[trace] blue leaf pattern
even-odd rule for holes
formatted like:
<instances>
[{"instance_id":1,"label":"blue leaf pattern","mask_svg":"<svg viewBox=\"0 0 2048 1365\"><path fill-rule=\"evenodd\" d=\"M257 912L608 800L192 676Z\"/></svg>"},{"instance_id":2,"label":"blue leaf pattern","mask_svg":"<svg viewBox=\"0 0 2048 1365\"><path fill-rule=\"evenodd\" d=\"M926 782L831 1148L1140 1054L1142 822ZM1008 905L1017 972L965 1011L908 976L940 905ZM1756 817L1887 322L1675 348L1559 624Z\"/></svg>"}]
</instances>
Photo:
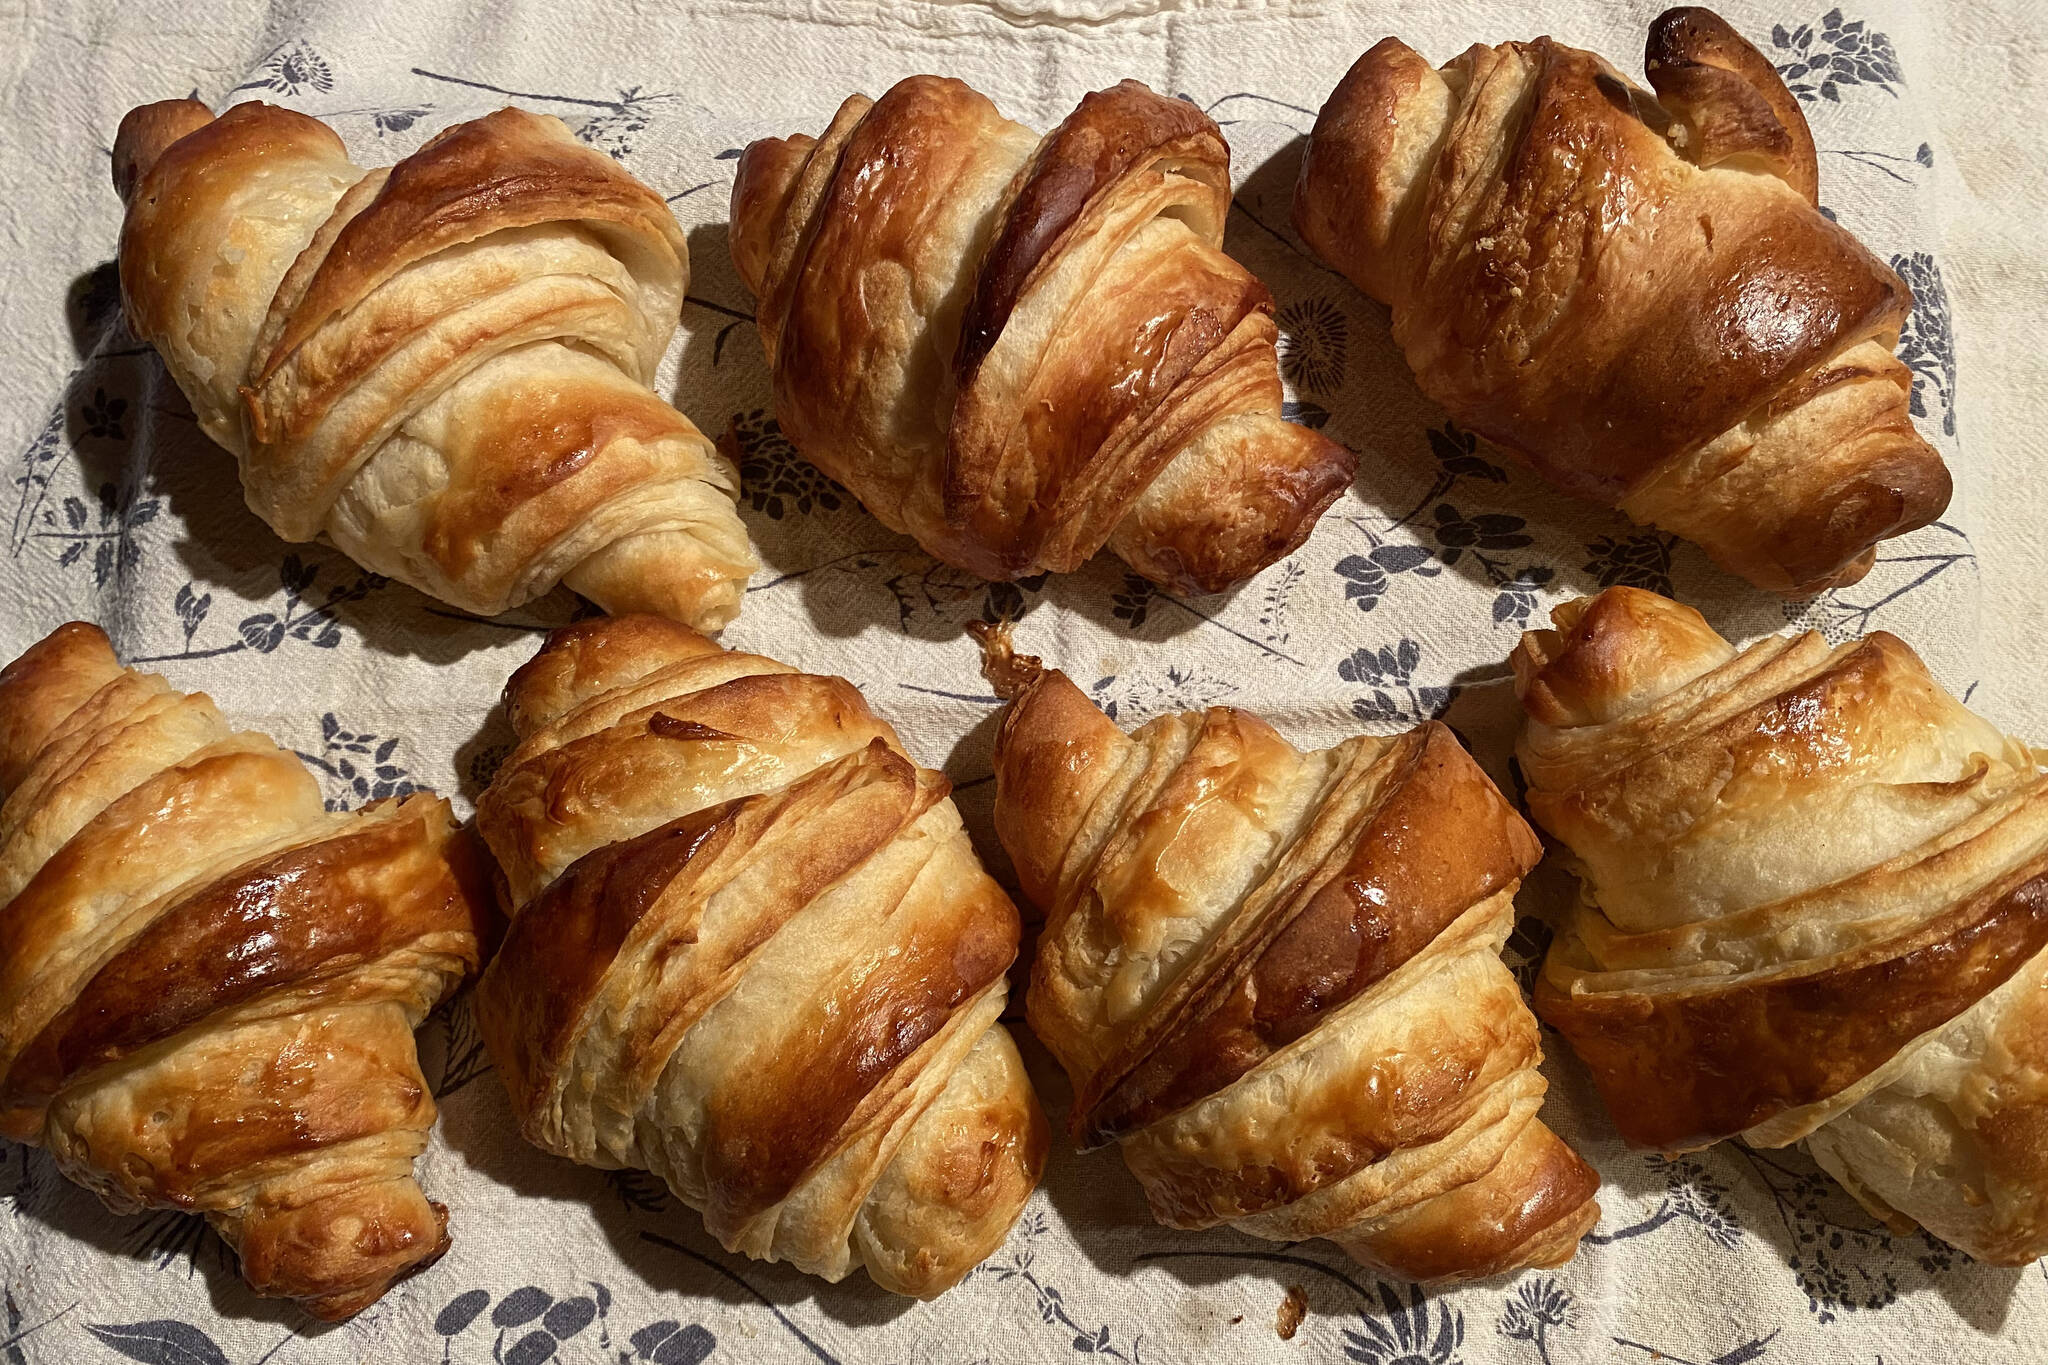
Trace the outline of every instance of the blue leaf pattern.
<instances>
[{"instance_id":1,"label":"blue leaf pattern","mask_svg":"<svg viewBox=\"0 0 2048 1365\"><path fill-rule=\"evenodd\" d=\"M1830 10L1816 23L1774 26L1770 41L1780 54L1778 69L1792 93L1804 100L1820 99L1839 103L1844 88L1867 84L1896 96L1903 80L1895 50L1888 36L1869 27L1863 20L1847 20L1840 8Z\"/></svg>"},{"instance_id":2,"label":"blue leaf pattern","mask_svg":"<svg viewBox=\"0 0 2048 1365\"><path fill-rule=\"evenodd\" d=\"M169 1319L160 1319L129 1324L87 1324L86 1330L95 1338L124 1357L141 1365L228 1365L227 1358L209 1334L185 1322Z\"/></svg>"},{"instance_id":3,"label":"blue leaf pattern","mask_svg":"<svg viewBox=\"0 0 2048 1365\"><path fill-rule=\"evenodd\" d=\"M1954 405L1956 366L1947 293L1938 264L1930 253L1918 252L1892 256L1891 266L1912 289L1915 303L1901 334L1898 355L1914 373L1910 410L1914 417L1931 418L1936 406L1929 401L1930 392L1939 405L1942 432L1952 437L1957 432Z\"/></svg>"}]
</instances>

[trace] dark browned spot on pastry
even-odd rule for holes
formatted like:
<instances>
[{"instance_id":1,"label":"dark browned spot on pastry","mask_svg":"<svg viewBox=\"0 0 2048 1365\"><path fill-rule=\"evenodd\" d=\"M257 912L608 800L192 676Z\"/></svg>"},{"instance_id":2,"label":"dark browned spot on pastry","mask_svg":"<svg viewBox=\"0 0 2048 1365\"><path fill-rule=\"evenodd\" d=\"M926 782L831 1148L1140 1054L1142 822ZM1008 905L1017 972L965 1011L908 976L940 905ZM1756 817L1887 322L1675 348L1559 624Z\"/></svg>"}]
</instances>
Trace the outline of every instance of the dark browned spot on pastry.
<instances>
[{"instance_id":1,"label":"dark browned spot on pastry","mask_svg":"<svg viewBox=\"0 0 2048 1365\"><path fill-rule=\"evenodd\" d=\"M1045 139L1029 164L999 236L990 244L978 271L976 291L963 318L954 371L962 389L966 388L1000 335L1027 279L1096 196L1133 168L1172 149L1182 149L1217 166L1227 166L1228 154L1215 123L1191 103L1158 95L1136 81L1126 80L1109 89L1088 94L1064 123Z\"/></svg>"},{"instance_id":2,"label":"dark browned spot on pastry","mask_svg":"<svg viewBox=\"0 0 2048 1365\"><path fill-rule=\"evenodd\" d=\"M705 741L734 740L740 737L695 721L675 718L658 712L649 719L648 728L651 733L666 739L682 741Z\"/></svg>"},{"instance_id":3,"label":"dark browned spot on pastry","mask_svg":"<svg viewBox=\"0 0 2048 1365\"><path fill-rule=\"evenodd\" d=\"M354 970L428 934L473 932L473 910L442 857L449 830L444 804L418 797L413 817L363 823L330 839L283 852L237 870L178 903L96 973L63 1012L27 1047L6 1077L6 1103L36 1102L56 1093L66 1078L176 1034L204 1019L282 991L310 991L326 980L341 985Z\"/></svg>"},{"instance_id":4,"label":"dark browned spot on pastry","mask_svg":"<svg viewBox=\"0 0 2048 1365\"><path fill-rule=\"evenodd\" d=\"M498 953L478 985L478 1020L523 1121L575 1034L582 1015L632 929L694 860L709 856L731 836L745 801L733 801L694 812L632 839L602 847L580 859L516 916Z\"/></svg>"},{"instance_id":5,"label":"dark browned spot on pastry","mask_svg":"<svg viewBox=\"0 0 2048 1365\"><path fill-rule=\"evenodd\" d=\"M1871 946L1851 960L1798 975L1655 997L1632 992L1566 993L1545 973L1535 991L1536 1012L1564 1034L1589 1068L1625 1140L1638 1147L1683 1151L1731 1136L1785 1111L1835 1095L1892 1058L1905 1044L1948 1022L2001 985L2048 942L2048 872L2040 859L1896 940Z\"/></svg>"},{"instance_id":6,"label":"dark browned spot on pastry","mask_svg":"<svg viewBox=\"0 0 2048 1365\"><path fill-rule=\"evenodd\" d=\"M856 1112L870 1106L870 1093L911 1079L891 1075L943 1029L962 1005L1003 974L1016 955L1019 930L1015 909L993 882L983 878L968 900L950 907L943 929L930 918L930 908L889 907L889 915L921 914L930 930L863 956L835 980L819 982L816 994L793 1011L772 1057L761 1055L751 1081L725 1085L706 1102L705 1169L709 1187L705 1215L716 1236L787 1197L819 1162L833 1153Z\"/></svg>"}]
</instances>

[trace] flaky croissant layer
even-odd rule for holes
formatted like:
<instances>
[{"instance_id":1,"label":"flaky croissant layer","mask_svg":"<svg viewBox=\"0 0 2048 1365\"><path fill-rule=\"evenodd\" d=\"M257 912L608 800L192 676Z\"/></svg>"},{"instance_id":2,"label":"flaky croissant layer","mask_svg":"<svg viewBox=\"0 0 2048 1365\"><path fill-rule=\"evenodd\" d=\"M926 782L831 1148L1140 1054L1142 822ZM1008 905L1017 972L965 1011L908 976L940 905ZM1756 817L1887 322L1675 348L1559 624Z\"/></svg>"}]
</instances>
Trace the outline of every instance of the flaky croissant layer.
<instances>
[{"instance_id":1,"label":"flaky croissant layer","mask_svg":"<svg viewBox=\"0 0 2048 1365\"><path fill-rule=\"evenodd\" d=\"M1695 1148L1733 1135L1766 1147L1803 1140L1821 1165L1895 1229L1918 1225L1988 1262L2022 1265L2048 1253L2048 756L2003 735L1942 690L1908 646L1884 632L1830 648L1817 634L1768 638L1737 652L1693 610L1641 590L1616 588L1555 610L1556 629L1527 633L1513 658L1528 721L1519 748L1532 814L1569 849L1588 893L1548 954L1535 1003L1587 1063L1626 1139L1659 1150Z\"/></svg>"},{"instance_id":2,"label":"flaky croissant layer","mask_svg":"<svg viewBox=\"0 0 2048 1365\"><path fill-rule=\"evenodd\" d=\"M761 337L774 375L778 422L804 456L852 490L873 515L946 561L995 580L1074 569L1106 544L1141 574L1178 591L1218 592L1293 551L1351 479L1355 457L1311 429L1284 421L1270 294L1220 248L1230 199L1228 150L1215 123L1195 108L1129 81L1089 95L1059 128L1040 139L959 80L917 75L875 99L852 96L821 136L756 141L743 154L732 194L732 253L755 298Z\"/></svg>"},{"instance_id":3,"label":"flaky croissant layer","mask_svg":"<svg viewBox=\"0 0 2048 1365\"><path fill-rule=\"evenodd\" d=\"M509 109L445 130L395 166L363 172L322 122L257 102L214 115L194 100L144 105L124 118L114 152L114 179L127 204L119 266L131 329L158 349L205 432L239 458L248 504L286 540L328 539L363 565L468 610L494 615L565 583L610 610L651 610L713 630L733 618L755 561L733 504L737 474L694 425L648 389L680 311L689 273L685 240L665 202L606 156L577 142L557 119Z\"/></svg>"},{"instance_id":4,"label":"flaky croissant layer","mask_svg":"<svg viewBox=\"0 0 2048 1365\"><path fill-rule=\"evenodd\" d=\"M1362 737L1304 755L1256 717L1229 708L1160 717L1127 736L1063 675L1013 653L1000 630L986 635L986 672L1009 703L996 739L996 826L1026 895L1046 913L1028 999L1029 1020L1074 1081L1073 1136L1087 1146L1117 1139L1158 1220L1179 1228L1232 1227L1279 1241L1329 1237L1361 1262L1419 1280L1467 1279L1568 1260L1597 1218L1597 1175L1536 1116L1544 1091L1537 1026L1499 954L1513 923L1513 891L1540 854L1536 839L1446 728L1435 723L1389 741Z\"/></svg>"},{"instance_id":5,"label":"flaky croissant layer","mask_svg":"<svg viewBox=\"0 0 2048 1365\"><path fill-rule=\"evenodd\" d=\"M883 1288L928 1298L954 1284L1000 1244L1038 1181L1046 1127L1013 1042L999 1022L1020 931L1015 908L975 859L942 775L918 767L850 684L719 647L687 627L648 616L598 620L557 632L507 686L507 707L521 741L479 802L478 827L496 856L514 919L478 990L478 1019L528 1139L587 1165L641 1167L661 1177L725 1246L836 1280L861 1263Z\"/></svg>"},{"instance_id":6,"label":"flaky croissant layer","mask_svg":"<svg viewBox=\"0 0 2048 1365\"><path fill-rule=\"evenodd\" d=\"M1772 64L1709 10L1672 9L1652 23L1645 62L1654 95L1633 85L1597 56L1547 39L1472 48L1439 70L1392 37L1362 56L1319 113L1293 204L1296 228L1323 259L1393 311L1394 331L1423 390L1460 422L1514 450L1557 486L1698 542L1721 566L1769 590L1799 597L1862 578L1880 541L1931 523L1950 500L1950 475L1910 421L1911 374L1894 353L1912 294L1892 270L1818 209L1816 153L1802 112Z\"/></svg>"},{"instance_id":7,"label":"flaky croissant layer","mask_svg":"<svg viewBox=\"0 0 2048 1365\"><path fill-rule=\"evenodd\" d=\"M203 1213L239 1255L244 1277L258 1293L295 1298L316 1318L341 1319L373 1303L392 1282L446 1250L447 1209L426 1199L412 1175L436 1112L415 1054L412 1028L478 961L478 946L448 803L425 794L332 813L300 760L260 734L229 731L211 701L119 665L99 628L76 622L58 629L0 673L0 1133L49 1148L63 1172L122 1212L161 1207Z\"/></svg>"}]
</instances>

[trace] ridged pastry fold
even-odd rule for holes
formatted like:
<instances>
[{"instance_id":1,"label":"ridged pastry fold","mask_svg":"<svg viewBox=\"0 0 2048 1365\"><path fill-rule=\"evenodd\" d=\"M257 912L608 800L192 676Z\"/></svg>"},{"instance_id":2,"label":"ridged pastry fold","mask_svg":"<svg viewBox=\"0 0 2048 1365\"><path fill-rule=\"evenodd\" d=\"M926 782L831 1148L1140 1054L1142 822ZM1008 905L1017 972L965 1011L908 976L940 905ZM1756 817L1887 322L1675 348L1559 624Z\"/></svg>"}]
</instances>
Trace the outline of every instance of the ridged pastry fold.
<instances>
[{"instance_id":1,"label":"ridged pastry fold","mask_svg":"<svg viewBox=\"0 0 2048 1365\"><path fill-rule=\"evenodd\" d=\"M1535 837L1449 731L1434 722L1390 740L1361 736L1304 754L1254 715L1229 708L1158 717L1127 736L1063 675L1013 651L1002 628L983 634L988 677L1009 701L996 740L996 826L1027 898L1046 912L1027 1001L1031 1025L1073 1078L1072 1137L1087 1147L1116 1140L1160 1222L1189 1229L1223 1225L1283 1242L1326 1236L1363 1263L1419 1280L1457 1280L1564 1262L1598 1217L1596 1174L1536 1116L1544 1092L1537 1025L1499 954L1514 922L1513 893L1540 853Z\"/></svg>"},{"instance_id":2,"label":"ridged pastry fold","mask_svg":"<svg viewBox=\"0 0 2048 1365\"><path fill-rule=\"evenodd\" d=\"M682 307L688 276L687 244L667 204L608 157L579 143L558 120L509 108L445 130L395 166L366 171L350 162L339 138L319 120L263 103L238 104L218 117L187 99L143 106L124 119L115 149L115 179L127 203L119 266L131 329L157 348L207 434L238 457L248 505L288 541L329 540L361 564L470 611L495 615L565 583L612 611L651 610L713 630L732 619L755 560L733 504L737 475L699 430L649 389Z\"/></svg>"},{"instance_id":3,"label":"ridged pastry fold","mask_svg":"<svg viewBox=\"0 0 2048 1365\"><path fill-rule=\"evenodd\" d=\"M1231 196L1227 147L1215 123L1193 106L1128 81L1087 96L1063 124L1042 138L1001 115L991 101L956 79L916 75L874 99L850 97L821 136L758 140L742 155L732 195L732 254L754 295L781 428L804 456L853 491L871 513L943 560L994 580L1073 570L1106 544L1142 575L1182 592L1219 592L1293 551L1353 476L1355 457L1314 430L1283 420L1272 298L1263 285L1220 249Z\"/></svg>"},{"instance_id":4,"label":"ridged pastry fold","mask_svg":"<svg viewBox=\"0 0 2048 1365\"><path fill-rule=\"evenodd\" d=\"M1393 330L1423 391L1461 423L1513 450L1557 487L1697 542L1721 566L1768 590L1799 597L1862 578L1878 543L1933 522L1950 500L1950 474L1910 420L1912 374L1894 354L1913 296L1896 274L1818 207L1816 153L1803 113L1771 63L1712 11L1681 7L1652 23L1644 60L1652 91L1640 89L1598 56L1548 39L1472 48L1439 69L1391 37L1357 61L1318 114L1293 204L1295 227L1322 259L1393 311Z\"/></svg>"},{"instance_id":5,"label":"ridged pastry fold","mask_svg":"<svg viewBox=\"0 0 2048 1365\"><path fill-rule=\"evenodd\" d=\"M479 829L495 854L514 918L478 992L478 1019L528 1139L589 1166L642 1168L658 1175L726 1247L836 1280L862 1264L883 1288L927 1298L951 1286L999 1246L1036 1184L1046 1148L1044 1120L1001 1016L1020 931L1016 909L976 860L942 775L917 766L849 683L719 647L683 625L646 616L603 619L558 631L507 686L507 707L521 741L479 802Z\"/></svg>"},{"instance_id":6,"label":"ridged pastry fold","mask_svg":"<svg viewBox=\"0 0 2048 1365\"><path fill-rule=\"evenodd\" d=\"M1624 1137L1640 1147L1690 1150L1735 1135L1758 1147L1800 1142L1868 1208L1901 1230L1917 1224L1985 1261L2023 1265L2048 1251L2048 772L2042 753L2002 734L1944 691L1909 647L1885 632L1831 646L1814 632L1733 649L1694 610L1641 590L1618 588L1555 609L1556 629L1526 633L1513 658L1528 720L1519 747L1531 812L1569 851L1585 893L1550 949L1535 1004L1587 1063Z\"/></svg>"},{"instance_id":7,"label":"ridged pastry fold","mask_svg":"<svg viewBox=\"0 0 2048 1365\"><path fill-rule=\"evenodd\" d=\"M259 733L230 731L210 699L119 665L102 630L75 622L49 635L0 673L0 1134L48 1148L62 1171L121 1213L150 1208L201 1212L238 1254L245 1279L259 1293L296 1299L316 1318L346 1318L447 1248L447 1209L426 1199L412 1173L437 1112L414 1051L413 1028L478 962L472 882L447 802L423 793L332 813L301 761Z\"/></svg>"}]
</instances>

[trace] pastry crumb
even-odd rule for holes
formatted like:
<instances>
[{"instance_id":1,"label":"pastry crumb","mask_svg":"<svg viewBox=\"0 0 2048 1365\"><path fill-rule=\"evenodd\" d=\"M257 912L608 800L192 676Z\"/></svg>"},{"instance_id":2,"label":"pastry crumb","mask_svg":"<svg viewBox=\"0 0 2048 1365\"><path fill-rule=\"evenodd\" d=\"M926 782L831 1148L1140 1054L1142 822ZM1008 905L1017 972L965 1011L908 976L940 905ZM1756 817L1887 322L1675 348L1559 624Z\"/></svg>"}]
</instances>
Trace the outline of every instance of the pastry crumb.
<instances>
[{"instance_id":1,"label":"pastry crumb","mask_svg":"<svg viewBox=\"0 0 2048 1365\"><path fill-rule=\"evenodd\" d=\"M1305 1290L1300 1285L1289 1285L1276 1315L1275 1330L1281 1340L1292 1340L1307 1315L1309 1304Z\"/></svg>"}]
</instances>

